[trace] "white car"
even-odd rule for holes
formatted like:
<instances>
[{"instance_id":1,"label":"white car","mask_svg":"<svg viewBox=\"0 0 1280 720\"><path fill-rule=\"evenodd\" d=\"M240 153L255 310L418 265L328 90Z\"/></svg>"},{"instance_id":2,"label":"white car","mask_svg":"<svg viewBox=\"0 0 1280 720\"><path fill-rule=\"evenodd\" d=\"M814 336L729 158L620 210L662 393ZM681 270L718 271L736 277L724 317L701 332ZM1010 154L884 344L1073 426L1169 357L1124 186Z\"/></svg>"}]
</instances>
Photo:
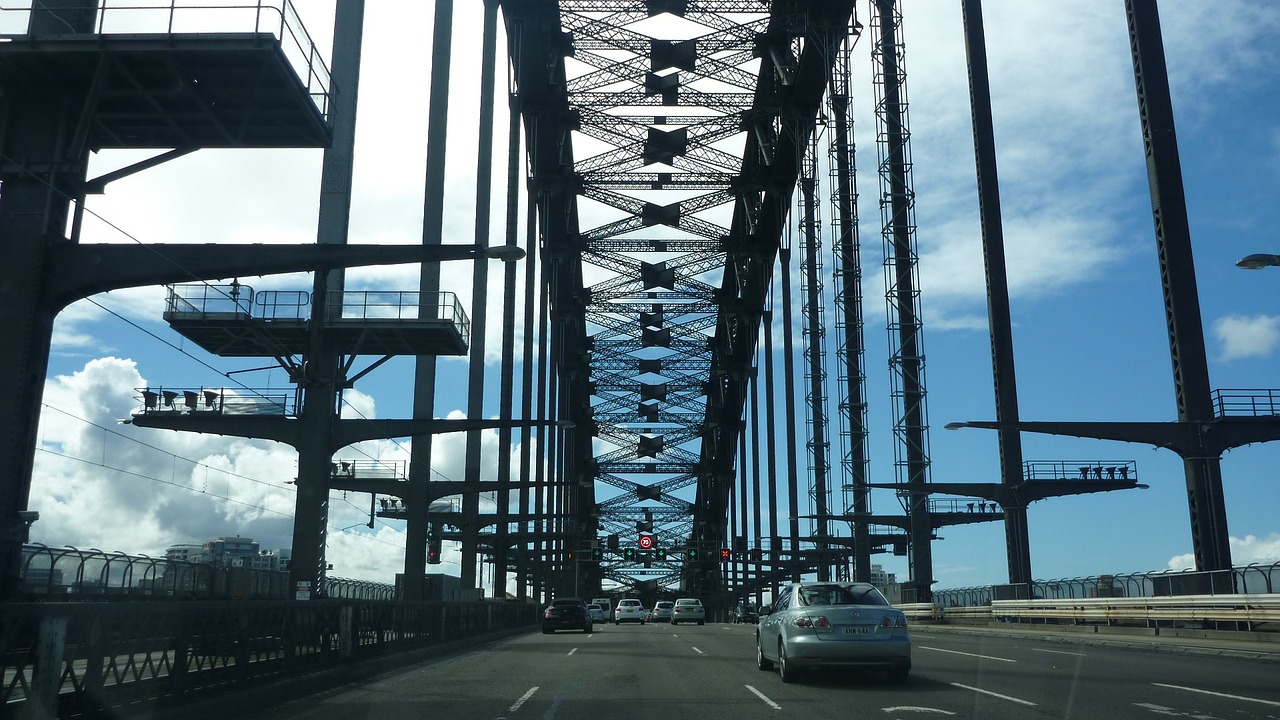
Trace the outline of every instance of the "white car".
<instances>
[{"instance_id":1,"label":"white car","mask_svg":"<svg viewBox=\"0 0 1280 720\"><path fill-rule=\"evenodd\" d=\"M593 622L607 623L609 619L608 614L608 610L598 604L588 604L589 613Z\"/></svg>"},{"instance_id":2,"label":"white car","mask_svg":"<svg viewBox=\"0 0 1280 720\"><path fill-rule=\"evenodd\" d=\"M673 614L674 603L671 601L658 601L652 611L652 620L655 622L670 622Z\"/></svg>"},{"instance_id":3,"label":"white car","mask_svg":"<svg viewBox=\"0 0 1280 720\"><path fill-rule=\"evenodd\" d=\"M700 600L695 598L682 598L676 600L673 608L670 622L673 626L683 622L695 622L699 625L704 625L705 621L705 610Z\"/></svg>"},{"instance_id":4,"label":"white car","mask_svg":"<svg viewBox=\"0 0 1280 720\"><path fill-rule=\"evenodd\" d=\"M638 599L621 599L615 609L614 616L614 624L621 624L625 622L637 622L642 625L645 623L647 611Z\"/></svg>"}]
</instances>

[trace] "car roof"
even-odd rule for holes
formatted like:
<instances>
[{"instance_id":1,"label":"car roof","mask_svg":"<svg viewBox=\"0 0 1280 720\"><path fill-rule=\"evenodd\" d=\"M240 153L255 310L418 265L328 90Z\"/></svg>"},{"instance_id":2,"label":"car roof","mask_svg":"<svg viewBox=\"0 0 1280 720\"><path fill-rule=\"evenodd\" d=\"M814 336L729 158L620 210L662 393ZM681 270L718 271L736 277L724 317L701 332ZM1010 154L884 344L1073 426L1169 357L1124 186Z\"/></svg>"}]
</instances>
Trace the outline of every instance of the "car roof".
<instances>
[{"instance_id":1,"label":"car roof","mask_svg":"<svg viewBox=\"0 0 1280 720\"><path fill-rule=\"evenodd\" d=\"M681 598L676 600L676 604L697 604L701 605L700 599L694 598Z\"/></svg>"}]
</instances>

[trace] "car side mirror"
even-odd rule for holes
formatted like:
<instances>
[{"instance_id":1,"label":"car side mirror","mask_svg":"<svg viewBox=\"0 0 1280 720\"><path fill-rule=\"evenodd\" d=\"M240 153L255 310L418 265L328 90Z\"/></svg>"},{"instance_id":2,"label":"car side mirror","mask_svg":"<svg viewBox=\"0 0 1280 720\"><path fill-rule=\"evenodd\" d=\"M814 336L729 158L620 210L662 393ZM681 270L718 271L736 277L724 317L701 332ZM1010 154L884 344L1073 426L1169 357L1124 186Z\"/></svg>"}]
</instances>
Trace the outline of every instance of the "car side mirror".
<instances>
[{"instance_id":1,"label":"car side mirror","mask_svg":"<svg viewBox=\"0 0 1280 720\"><path fill-rule=\"evenodd\" d=\"M760 606L758 609L758 614L762 616L765 615L770 614L771 610L771 606Z\"/></svg>"}]
</instances>

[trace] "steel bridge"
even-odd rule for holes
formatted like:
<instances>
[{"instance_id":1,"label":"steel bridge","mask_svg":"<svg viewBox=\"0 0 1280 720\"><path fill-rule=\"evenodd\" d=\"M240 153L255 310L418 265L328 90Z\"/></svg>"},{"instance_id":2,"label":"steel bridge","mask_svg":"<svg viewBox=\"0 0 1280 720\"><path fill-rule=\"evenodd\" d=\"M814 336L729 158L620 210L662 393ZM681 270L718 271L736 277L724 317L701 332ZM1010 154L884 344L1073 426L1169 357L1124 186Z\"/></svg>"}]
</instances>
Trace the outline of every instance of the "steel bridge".
<instances>
[{"instance_id":1,"label":"steel bridge","mask_svg":"<svg viewBox=\"0 0 1280 720\"><path fill-rule=\"evenodd\" d=\"M166 317L174 329L219 356L275 358L297 386L278 411L230 413L222 392L188 387L145 395L134 425L277 439L300 453L292 580L322 589L328 492L344 488L396 499L381 514L408 522L404 597L414 599L442 536L463 542L463 586L474 586L477 557L494 561L503 591L508 569L538 592L594 592L608 579L645 593L667 585L707 598L742 597L782 578L869 579L871 555L887 550L910 557L909 600L928 600L933 582L930 546L940 526L1004 521L1012 586L1031 582L1025 506L1053 496L1139 487L1132 462L1035 464L1021 460L1020 431L1149 442L1185 457L1198 568L1231 568L1217 459L1226 448L1280 437L1275 419L1219 417L1211 400L1180 183L1155 1L1127 0L1180 410L1170 423L1024 423L1018 419L980 2L963 2L982 208L997 405L993 427L1001 436L1002 474L990 484L931 482L902 15L895 0L486 0L475 246L441 244L453 1L436 1L423 246L346 246L363 1L338 0L331 94L325 63L289 65L297 15L281 1L278 20L237 35L158 33L111 37L95 0L67 0L32 11L28 31L0 44L0 76L7 87L0 228L25 261L2 269L12 347L0 366L3 437L4 587L15 592L19 551L31 521L26 499L53 316L70 301L112 288L176 282ZM127 247L81 245L72 204L116 179L201 147L327 147L318 244L304 247ZM868 482L860 226L880 230L890 330L895 474L891 483ZM417 357L413 418L372 423L337 417L335 397L394 354ZM505 245L490 244L495 81L501 56L508 66L511 124ZM421 285L376 312L343 288L343 267L422 262ZM331 462L336 450L363 439L413 436L413 457L403 477L365 477ZM208 284L222 277L314 269L315 285L296 315L278 315L279 298L250 298L251 289ZM470 355L468 421L433 420L437 355ZM469 432L467 477L456 483L430 482L431 436L448 430ZM543 458L503 456L496 481L480 480L479 430L495 427L509 450L515 430L539 438ZM500 315L504 333L500 417L483 421L484 325ZM850 58L856 49L873 57L875 129L854 131ZM164 148L155 158L102 178L86 178L86 153L101 148ZM856 138L873 137L879 218L858 219ZM472 260L476 298L468 314L439 293L441 261ZM486 257L518 258L520 197L527 198L525 262L505 264L501 314L488 310ZM525 277L523 375L516 393L516 280ZM497 492L499 513L482 517L478 494ZM875 488L896 498L891 513L871 507ZM173 270L139 262L157 251L173 260ZM432 510L434 499L461 496L458 509Z\"/></svg>"}]
</instances>

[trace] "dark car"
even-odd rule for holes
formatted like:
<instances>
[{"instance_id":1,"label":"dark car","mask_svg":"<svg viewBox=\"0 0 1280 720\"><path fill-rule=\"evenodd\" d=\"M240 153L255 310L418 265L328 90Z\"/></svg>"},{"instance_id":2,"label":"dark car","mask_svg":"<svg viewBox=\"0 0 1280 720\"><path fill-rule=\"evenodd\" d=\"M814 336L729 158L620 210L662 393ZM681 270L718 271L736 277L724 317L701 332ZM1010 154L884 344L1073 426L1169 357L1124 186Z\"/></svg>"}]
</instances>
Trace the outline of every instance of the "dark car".
<instances>
[{"instance_id":1,"label":"dark car","mask_svg":"<svg viewBox=\"0 0 1280 720\"><path fill-rule=\"evenodd\" d=\"M743 602L737 604L731 611L730 615L732 623L756 623L758 620L758 613L756 607L748 603Z\"/></svg>"},{"instance_id":2,"label":"dark car","mask_svg":"<svg viewBox=\"0 0 1280 720\"><path fill-rule=\"evenodd\" d=\"M593 632L593 622L590 615L587 602L580 598L561 598L553 600L544 610L542 624L542 632L547 635L559 629L580 630L585 633Z\"/></svg>"}]
</instances>

